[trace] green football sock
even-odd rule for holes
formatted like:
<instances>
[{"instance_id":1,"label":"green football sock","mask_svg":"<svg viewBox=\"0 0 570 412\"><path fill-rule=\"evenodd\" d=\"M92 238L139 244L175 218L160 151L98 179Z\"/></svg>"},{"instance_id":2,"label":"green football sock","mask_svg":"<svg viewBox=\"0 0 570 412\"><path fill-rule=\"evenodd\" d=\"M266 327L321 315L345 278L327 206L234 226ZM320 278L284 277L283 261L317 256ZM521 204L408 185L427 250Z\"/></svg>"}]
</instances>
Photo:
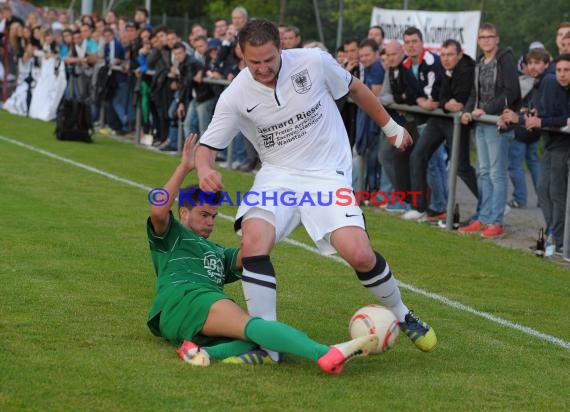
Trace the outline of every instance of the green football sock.
<instances>
[{"instance_id":1,"label":"green football sock","mask_svg":"<svg viewBox=\"0 0 570 412\"><path fill-rule=\"evenodd\" d=\"M258 344L263 347L270 350L292 354L312 360L316 361L330 350L329 346L318 343L311 339L304 333L292 327L277 321L268 321L258 318L252 318L246 325L244 333L247 339Z\"/></svg>"},{"instance_id":2,"label":"green football sock","mask_svg":"<svg viewBox=\"0 0 570 412\"><path fill-rule=\"evenodd\" d=\"M205 346L203 347L212 359L224 359L230 357L239 355L244 353L256 347L256 345L250 342L247 342L236 339L228 342L226 342L211 346Z\"/></svg>"}]
</instances>

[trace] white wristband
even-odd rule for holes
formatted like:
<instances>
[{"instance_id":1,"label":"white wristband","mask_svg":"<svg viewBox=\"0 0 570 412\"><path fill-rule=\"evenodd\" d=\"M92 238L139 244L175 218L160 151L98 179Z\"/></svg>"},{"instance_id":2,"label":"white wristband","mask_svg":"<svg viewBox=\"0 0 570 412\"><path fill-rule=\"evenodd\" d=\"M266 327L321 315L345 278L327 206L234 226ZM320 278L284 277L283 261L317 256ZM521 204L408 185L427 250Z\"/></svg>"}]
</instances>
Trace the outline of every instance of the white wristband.
<instances>
[{"instance_id":1,"label":"white wristband","mask_svg":"<svg viewBox=\"0 0 570 412\"><path fill-rule=\"evenodd\" d=\"M396 148L400 148L403 141L404 135L404 128L398 124L391 118L388 123L382 127L382 129L386 136L390 137L391 136L396 136L396 140L394 145Z\"/></svg>"}]
</instances>

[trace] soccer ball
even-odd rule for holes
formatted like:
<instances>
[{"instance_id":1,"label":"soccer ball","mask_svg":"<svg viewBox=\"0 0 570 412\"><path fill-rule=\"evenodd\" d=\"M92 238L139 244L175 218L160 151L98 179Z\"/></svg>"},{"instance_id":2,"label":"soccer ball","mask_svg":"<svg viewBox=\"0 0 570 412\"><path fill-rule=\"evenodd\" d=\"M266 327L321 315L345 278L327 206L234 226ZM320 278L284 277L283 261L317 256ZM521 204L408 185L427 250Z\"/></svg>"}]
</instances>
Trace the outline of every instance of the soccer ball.
<instances>
[{"instance_id":1,"label":"soccer ball","mask_svg":"<svg viewBox=\"0 0 570 412\"><path fill-rule=\"evenodd\" d=\"M398 321L393 313L385 307L374 304L361 307L351 318L349 325L349 332L351 339L372 334L377 335L379 339L378 348L370 353L380 353L385 352L392 348L396 342L399 332L399 326Z\"/></svg>"}]
</instances>

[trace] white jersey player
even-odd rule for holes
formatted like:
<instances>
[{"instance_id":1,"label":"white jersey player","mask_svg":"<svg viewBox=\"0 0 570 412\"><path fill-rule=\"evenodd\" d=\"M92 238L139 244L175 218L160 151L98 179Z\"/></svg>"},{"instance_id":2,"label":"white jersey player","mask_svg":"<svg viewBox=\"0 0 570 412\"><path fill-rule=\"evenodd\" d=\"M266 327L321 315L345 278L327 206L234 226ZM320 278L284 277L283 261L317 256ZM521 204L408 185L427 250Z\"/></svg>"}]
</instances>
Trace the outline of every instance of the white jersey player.
<instances>
[{"instance_id":1,"label":"white jersey player","mask_svg":"<svg viewBox=\"0 0 570 412\"><path fill-rule=\"evenodd\" d=\"M334 100L347 95L377 123L381 126L390 143L403 150L413 143L407 131L393 121L369 89L345 70L328 54L315 49L281 50L278 29L265 19L250 22L240 31L239 41L247 67L233 81L220 97L212 121L200 141L201 145L196 152L196 167L201 190L216 191L223 189L221 174L213 168L216 152L227 147L234 135L241 131L258 151L262 166L250 191L263 194L255 203L241 203L236 218L236 230L242 234L243 273L242 282L249 314L271 320L276 319L276 278L269 254L274 245L302 223L322 254L338 252L355 270L361 283L378 298L383 305L391 309L399 320L401 329L411 338L419 349L428 352L436 348L437 339L433 328L413 315L402 301L397 284L385 259L372 249L364 227L362 212L353 197L350 202L337 202L340 190L345 197L351 185L351 152L346 131Z\"/></svg>"}]
</instances>

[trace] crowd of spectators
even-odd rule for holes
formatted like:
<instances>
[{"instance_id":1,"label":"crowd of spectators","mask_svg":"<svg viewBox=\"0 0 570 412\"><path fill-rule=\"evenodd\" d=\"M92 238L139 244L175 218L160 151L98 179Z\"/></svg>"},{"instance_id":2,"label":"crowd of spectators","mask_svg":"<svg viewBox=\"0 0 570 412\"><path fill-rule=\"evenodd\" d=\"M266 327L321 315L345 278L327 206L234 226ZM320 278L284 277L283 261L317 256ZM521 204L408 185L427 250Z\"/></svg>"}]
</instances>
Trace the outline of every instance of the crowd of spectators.
<instances>
[{"instance_id":1,"label":"crowd of spectators","mask_svg":"<svg viewBox=\"0 0 570 412\"><path fill-rule=\"evenodd\" d=\"M557 54L553 57L538 40L520 58L508 47L501 46L498 28L488 23L481 26L478 37L481 56L467 56L455 40L443 41L440 54L433 53L424 47L422 31L410 26L401 39L385 41L382 26L371 26L366 36L349 38L334 52L337 62L365 83L383 104L399 103L417 106L427 111L441 109L445 112L460 113L463 125L460 140L458 173L474 196L478 211L460 231L492 238L504 235L504 214L510 209L526 207L528 195L523 164L525 160L548 227L555 236L557 251L562 249L570 135L540 128L558 128L569 125L568 77L570 70L570 23L560 23L556 33ZM236 37L250 17L243 7L234 8L229 19L217 18L211 27L194 23L187 38L164 26L152 27L147 9L138 6L131 19L109 11L103 18L84 16L70 23L66 14L50 10L43 22L33 12L23 19L13 15L9 6L3 6L0 24L1 62L8 62L7 67L0 66L0 74L10 82L27 83L28 92L34 85L34 69L47 59L62 59L68 84L65 94L86 102L98 133L133 136L136 116L135 103L139 102L143 133L137 139L162 151L178 151L179 137L194 133L202 134L208 126L218 97L225 87L245 66ZM400 203L380 202L388 210L400 212L405 220L439 220L446 218L447 192L447 169L453 128L451 119L426 115L417 115L389 110L394 119L409 130L417 144L402 153L389 145L377 126L351 102L342 99L338 102L356 159L364 159L363 189L371 193L420 193ZM233 140L232 153L219 152L220 166L250 172L258 166L257 155L246 137L240 134ZM304 40L299 27L280 25L281 48L316 47L328 51L322 43ZM501 116L497 125L475 124L477 170L470 163L472 121L484 114ZM507 198L507 175L515 188L511 200ZM544 156L539 167L538 144L543 136ZM360 169L355 167L355 183Z\"/></svg>"}]
</instances>

